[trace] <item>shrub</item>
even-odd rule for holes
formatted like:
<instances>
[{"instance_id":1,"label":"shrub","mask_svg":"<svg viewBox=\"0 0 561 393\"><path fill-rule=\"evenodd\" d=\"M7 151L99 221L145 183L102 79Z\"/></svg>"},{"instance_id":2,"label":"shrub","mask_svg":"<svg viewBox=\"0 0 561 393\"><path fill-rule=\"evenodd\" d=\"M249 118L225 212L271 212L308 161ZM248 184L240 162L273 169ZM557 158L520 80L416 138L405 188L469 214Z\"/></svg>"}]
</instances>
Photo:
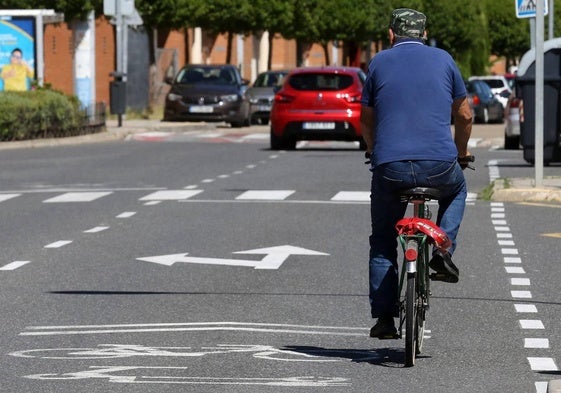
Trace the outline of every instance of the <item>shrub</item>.
<instances>
[{"instance_id":1,"label":"shrub","mask_svg":"<svg viewBox=\"0 0 561 393\"><path fill-rule=\"evenodd\" d=\"M47 137L57 137L75 135L81 132L85 125L85 116L76 97L67 96L60 92L46 89L24 92L0 92L0 140L4 141L42 138Z\"/></svg>"}]
</instances>

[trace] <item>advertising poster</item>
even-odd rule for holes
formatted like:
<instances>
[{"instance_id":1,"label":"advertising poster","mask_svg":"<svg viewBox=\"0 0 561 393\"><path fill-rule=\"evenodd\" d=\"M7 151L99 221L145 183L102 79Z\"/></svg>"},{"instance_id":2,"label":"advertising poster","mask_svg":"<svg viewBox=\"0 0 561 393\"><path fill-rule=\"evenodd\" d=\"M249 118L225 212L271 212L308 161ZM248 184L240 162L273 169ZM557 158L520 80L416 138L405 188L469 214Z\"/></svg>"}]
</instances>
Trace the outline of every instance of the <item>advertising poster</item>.
<instances>
[{"instance_id":1,"label":"advertising poster","mask_svg":"<svg viewBox=\"0 0 561 393\"><path fill-rule=\"evenodd\" d=\"M32 80L34 79L36 74L35 65L35 18L31 17L0 17L0 91L25 91L30 89Z\"/></svg>"}]
</instances>

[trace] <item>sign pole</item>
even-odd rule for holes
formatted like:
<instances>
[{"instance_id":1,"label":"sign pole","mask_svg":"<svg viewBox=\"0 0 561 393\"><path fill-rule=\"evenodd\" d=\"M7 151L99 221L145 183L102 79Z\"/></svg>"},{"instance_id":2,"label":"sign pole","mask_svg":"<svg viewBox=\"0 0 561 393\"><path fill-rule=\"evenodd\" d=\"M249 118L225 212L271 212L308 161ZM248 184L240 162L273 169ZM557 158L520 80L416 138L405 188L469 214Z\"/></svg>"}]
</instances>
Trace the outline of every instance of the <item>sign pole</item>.
<instances>
[{"instance_id":1,"label":"sign pole","mask_svg":"<svg viewBox=\"0 0 561 393\"><path fill-rule=\"evenodd\" d=\"M534 146L535 174L535 188L541 187L543 183L544 135L544 122L543 118L544 112L544 1L537 1L536 10L536 36L535 59L535 142Z\"/></svg>"}]
</instances>

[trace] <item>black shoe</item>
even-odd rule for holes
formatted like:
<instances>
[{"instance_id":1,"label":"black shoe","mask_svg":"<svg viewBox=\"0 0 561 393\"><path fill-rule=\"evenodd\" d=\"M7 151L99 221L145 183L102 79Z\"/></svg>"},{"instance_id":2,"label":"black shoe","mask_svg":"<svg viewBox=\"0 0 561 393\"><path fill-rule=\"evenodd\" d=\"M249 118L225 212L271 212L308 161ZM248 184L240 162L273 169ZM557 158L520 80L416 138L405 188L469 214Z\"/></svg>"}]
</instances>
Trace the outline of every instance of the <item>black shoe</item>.
<instances>
[{"instance_id":1,"label":"black shoe","mask_svg":"<svg viewBox=\"0 0 561 393\"><path fill-rule=\"evenodd\" d=\"M370 333L370 337L382 339L395 339L399 338L394 322L394 318L390 316L391 317L380 317L375 325L371 328Z\"/></svg>"},{"instance_id":2,"label":"black shoe","mask_svg":"<svg viewBox=\"0 0 561 393\"><path fill-rule=\"evenodd\" d=\"M455 266L450 257L449 254L444 255L444 256L438 253L434 253L433 257L429 263L430 268L437 272L430 275L430 279L436 281L441 281L451 283L457 283L459 280L459 269Z\"/></svg>"}]
</instances>

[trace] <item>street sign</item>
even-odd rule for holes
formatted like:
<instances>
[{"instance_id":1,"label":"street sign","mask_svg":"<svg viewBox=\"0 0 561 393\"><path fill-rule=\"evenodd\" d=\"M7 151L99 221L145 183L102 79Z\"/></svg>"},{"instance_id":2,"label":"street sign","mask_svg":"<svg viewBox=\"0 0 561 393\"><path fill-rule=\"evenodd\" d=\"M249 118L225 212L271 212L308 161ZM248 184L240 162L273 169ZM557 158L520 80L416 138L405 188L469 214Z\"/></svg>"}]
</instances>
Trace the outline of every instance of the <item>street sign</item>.
<instances>
[{"instance_id":1,"label":"street sign","mask_svg":"<svg viewBox=\"0 0 561 393\"><path fill-rule=\"evenodd\" d=\"M103 6L104 14L108 16L116 16L119 12L123 16L128 16L134 14L135 7L134 0L103 0ZM120 9L118 11L117 7L119 5Z\"/></svg>"},{"instance_id":2,"label":"street sign","mask_svg":"<svg viewBox=\"0 0 561 393\"><path fill-rule=\"evenodd\" d=\"M536 2L539 0L515 0L516 14L517 18L536 18ZM544 0L544 15L548 15L548 0Z\"/></svg>"}]
</instances>

